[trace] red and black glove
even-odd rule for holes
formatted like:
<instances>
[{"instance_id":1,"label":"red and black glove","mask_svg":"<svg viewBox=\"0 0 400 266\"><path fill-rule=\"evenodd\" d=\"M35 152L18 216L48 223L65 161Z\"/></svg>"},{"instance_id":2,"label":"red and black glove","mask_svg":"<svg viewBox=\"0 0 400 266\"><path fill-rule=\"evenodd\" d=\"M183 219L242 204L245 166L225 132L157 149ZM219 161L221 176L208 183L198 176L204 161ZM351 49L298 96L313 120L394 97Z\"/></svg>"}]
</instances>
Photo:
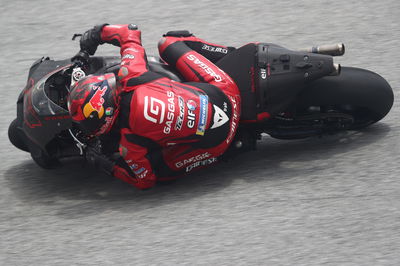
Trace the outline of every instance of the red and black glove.
<instances>
[{"instance_id":1,"label":"red and black glove","mask_svg":"<svg viewBox=\"0 0 400 266\"><path fill-rule=\"evenodd\" d=\"M94 148L87 148L85 152L85 156L86 160L96 168L112 176L112 172L115 164L115 160L111 158L112 157L101 153L101 152Z\"/></svg>"},{"instance_id":2,"label":"red and black glove","mask_svg":"<svg viewBox=\"0 0 400 266\"><path fill-rule=\"evenodd\" d=\"M96 25L91 29L87 30L82 36L80 40L80 46L81 50L85 51L89 54L92 55L96 52L98 45L103 44L104 42L101 38L101 33L104 26L109 25L106 23L104 24Z\"/></svg>"}]
</instances>

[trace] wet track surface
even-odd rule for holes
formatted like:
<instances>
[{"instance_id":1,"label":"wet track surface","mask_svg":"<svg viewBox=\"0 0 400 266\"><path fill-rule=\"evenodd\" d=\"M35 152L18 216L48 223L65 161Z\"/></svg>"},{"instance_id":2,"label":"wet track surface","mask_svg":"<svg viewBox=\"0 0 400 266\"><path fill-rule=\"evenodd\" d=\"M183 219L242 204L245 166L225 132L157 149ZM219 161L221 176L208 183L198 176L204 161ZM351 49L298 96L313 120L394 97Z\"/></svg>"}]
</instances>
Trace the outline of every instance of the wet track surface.
<instances>
[{"instance_id":1,"label":"wet track surface","mask_svg":"<svg viewBox=\"0 0 400 266\"><path fill-rule=\"evenodd\" d=\"M77 1L8 1L0 4L0 45L2 53L0 76L0 265L172 265L176 264L229 265L400 265L400 153L399 149L400 133L398 97L400 85L399 71L400 11L399 1L360 1L356 3L348 1L323 2L304 1L299 4L288 1L269 2L253 1L241 2L191 1L124 1L111 5L104 1L81 3ZM189 29L198 36L213 42L236 46L252 41L267 41L293 48L343 41L347 46L346 56L335 60L343 65L367 68L384 76L394 89L396 99L391 113L382 121L361 132L350 132L326 137L292 141L280 141L265 137L256 151L239 157L232 161L192 175L169 186L160 186L148 191L138 191L77 161L70 162L63 168L50 171L42 170L32 162L29 155L12 147L7 138L7 126L15 117L15 102L20 88L24 85L29 67L34 60L44 55L60 59L73 56L79 45L69 40L72 35L101 22L118 23L136 22L143 31L143 42L149 54L156 54L156 42L162 34L171 29ZM99 54L118 54L117 48L100 47Z\"/></svg>"}]
</instances>

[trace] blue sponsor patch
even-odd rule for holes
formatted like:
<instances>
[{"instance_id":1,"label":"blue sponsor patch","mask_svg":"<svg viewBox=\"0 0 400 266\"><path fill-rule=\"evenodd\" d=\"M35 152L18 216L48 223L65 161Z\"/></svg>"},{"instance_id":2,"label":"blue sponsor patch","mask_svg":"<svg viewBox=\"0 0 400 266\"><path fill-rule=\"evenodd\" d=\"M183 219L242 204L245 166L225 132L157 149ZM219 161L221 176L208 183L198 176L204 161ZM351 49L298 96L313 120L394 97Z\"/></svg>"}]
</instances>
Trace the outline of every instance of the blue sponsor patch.
<instances>
[{"instance_id":1,"label":"blue sponsor patch","mask_svg":"<svg viewBox=\"0 0 400 266\"><path fill-rule=\"evenodd\" d=\"M141 168L133 172L136 174L137 175L143 172L145 169L146 168L142 167Z\"/></svg>"},{"instance_id":2,"label":"blue sponsor patch","mask_svg":"<svg viewBox=\"0 0 400 266\"><path fill-rule=\"evenodd\" d=\"M208 96L206 95L200 95L200 105L199 116L199 120L197 128L196 135L200 135L203 136L204 134L207 121L208 109Z\"/></svg>"}]
</instances>

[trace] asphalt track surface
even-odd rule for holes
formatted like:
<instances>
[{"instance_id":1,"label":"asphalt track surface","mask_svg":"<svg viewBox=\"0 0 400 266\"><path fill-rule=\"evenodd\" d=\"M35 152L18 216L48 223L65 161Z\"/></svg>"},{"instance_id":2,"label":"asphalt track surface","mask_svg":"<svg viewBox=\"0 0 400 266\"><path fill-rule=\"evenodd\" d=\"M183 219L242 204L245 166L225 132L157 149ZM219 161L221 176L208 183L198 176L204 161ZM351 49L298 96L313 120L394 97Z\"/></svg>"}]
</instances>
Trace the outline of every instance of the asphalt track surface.
<instances>
[{"instance_id":1,"label":"asphalt track surface","mask_svg":"<svg viewBox=\"0 0 400 266\"><path fill-rule=\"evenodd\" d=\"M400 265L400 130L398 98L400 83L399 71L400 1L231 1L117 1L111 4L106 1L0 1L1 88L0 93L0 265L310 265ZM118 23L137 23L143 31L143 42L149 54L156 53L156 43L162 34L171 29L189 29L198 36L213 42L236 46L252 41L267 41L293 48L343 41L347 46L346 56L335 60L343 65L363 67L381 74L393 87L396 99L391 113L382 121L361 132L351 132L327 137L293 141L280 141L265 137L256 151L237 158L233 161L192 175L169 186L162 186L143 192L74 161L60 169L50 171L42 170L32 162L29 155L14 148L7 139L7 126L15 116L15 102L20 89L25 84L28 68L34 60L46 54L59 59L73 56L79 45L70 40L73 33L81 32L98 23ZM118 54L118 48L100 47L99 54Z\"/></svg>"}]
</instances>

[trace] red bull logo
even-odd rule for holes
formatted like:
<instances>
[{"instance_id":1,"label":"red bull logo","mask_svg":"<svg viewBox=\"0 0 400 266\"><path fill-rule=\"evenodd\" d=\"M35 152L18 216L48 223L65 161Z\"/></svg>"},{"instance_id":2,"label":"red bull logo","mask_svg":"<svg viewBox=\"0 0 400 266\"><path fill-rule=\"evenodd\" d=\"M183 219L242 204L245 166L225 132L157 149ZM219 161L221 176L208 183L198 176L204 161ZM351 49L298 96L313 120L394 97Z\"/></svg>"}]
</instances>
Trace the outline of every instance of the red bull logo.
<instances>
[{"instance_id":1,"label":"red bull logo","mask_svg":"<svg viewBox=\"0 0 400 266\"><path fill-rule=\"evenodd\" d=\"M83 109L83 113L86 118L88 118L92 112L96 111L100 120L104 114L104 109L103 105L104 103L104 99L103 97L108 87L104 85L103 89L98 86L93 86L93 90L95 90L94 94L89 101L84 107Z\"/></svg>"}]
</instances>

